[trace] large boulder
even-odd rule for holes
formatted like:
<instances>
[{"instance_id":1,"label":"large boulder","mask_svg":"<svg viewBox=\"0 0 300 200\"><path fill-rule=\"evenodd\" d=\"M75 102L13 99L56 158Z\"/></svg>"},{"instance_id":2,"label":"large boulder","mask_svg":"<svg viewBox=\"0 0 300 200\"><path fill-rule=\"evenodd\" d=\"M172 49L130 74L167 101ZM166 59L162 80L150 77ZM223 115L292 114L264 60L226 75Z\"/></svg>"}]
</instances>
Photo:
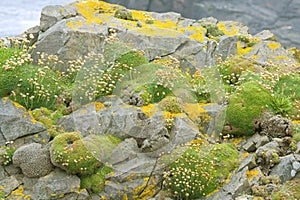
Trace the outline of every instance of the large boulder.
<instances>
[{"instance_id":1,"label":"large boulder","mask_svg":"<svg viewBox=\"0 0 300 200\"><path fill-rule=\"evenodd\" d=\"M19 138L23 138L27 136L32 136L36 134L43 133L43 135L47 135L46 128L40 123L34 120L26 110L25 108L18 104L12 101L7 98L3 98L1 99L0 100L0 146L5 144L5 143L9 141L13 141ZM43 141L39 141L40 144ZM46 140L46 138L44 142L48 141Z\"/></svg>"},{"instance_id":2,"label":"large boulder","mask_svg":"<svg viewBox=\"0 0 300 200\"><path fill-rule=\"evenodd\" d=\"M25 145L17 149L13 156L13 164L16 166L21 168L23 174L28 177L35 178L41 177L46 175L52 171L53 167L52 163L51 163L49 150L47 147L43 147L41 144L35 143L30 143L32 144Z\"/></svg>"}]
</instances>

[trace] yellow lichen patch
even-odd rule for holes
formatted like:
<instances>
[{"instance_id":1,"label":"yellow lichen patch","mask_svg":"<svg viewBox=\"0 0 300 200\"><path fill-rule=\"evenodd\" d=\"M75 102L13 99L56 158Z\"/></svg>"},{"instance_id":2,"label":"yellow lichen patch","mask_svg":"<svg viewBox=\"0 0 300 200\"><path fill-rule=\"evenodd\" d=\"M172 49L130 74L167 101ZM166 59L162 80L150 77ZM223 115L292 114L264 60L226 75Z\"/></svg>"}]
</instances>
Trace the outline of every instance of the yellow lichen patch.
<instances>
[{"instance_id":1,"label":"yellow lichen patch","mask_svg":"<svg viewBox=\"0 0 300 200\"><path fill-rule=\"evenodd\" d=\"M143 11L132 10L132 12L131 10L132 16L134 20L138 20L142 22L147 22L149 20L153 20L152 15L152 13Z\"/></svg>"},{"instance_id":2,"label":"yellow lichen patch","mask_svg":"<svg viewBox=\"0 0 300 200\"><path fill-rule=\"evenodd\" d=\"M300 124L300 120L293 120L292 123L295 124Z\"/></svg>"},{"instance_id":3,"label":"yellow lichen patch","mask_svg":"<svg viewBox=\"0 0 300 200\"><path fill-rule=\"evenodd\" d=\"M30 120L34 123L36 123L39 122L35 119L31 110L28 110L28 112L29 116L33 119Z\"/></svg>"},{"instance_id":4,"label":"yellow lichen patch","mask_svg":"<svg viewBox=\"0 0 300 200\"><path fill-rule=\"evenodd\" d=\"M193 104L189 103L184 105L184 111L188 116L191 120L196 121L200 120L201 118L201 121L207 121L211 119L211 118L207 113L207 112L203 107L208 105L210 104Z\"/></svg>"},{"instance_id":5,"label":"yellow lichen patch","mask_svg":"<svg viewBox=\"0 0 300 200\"><path fill-rule=\"evenodd\" d=\"M153 104L149 104L149 105L141 107L142 111L147 115L145 116L151 117L155 115L158 111L158 109L157 105Z\"/></svg>"},{"instance_id":6,"label":"yellow lichen patch","mask_svg":"<svg viewBox=\"0 0 300 200\"><path fill-rule=\"evenodd\" d=\"M252 180L254 180L252 179L256 177L260 174L259 170L253 169L254 170L250 170L246 171L246 175L249 181L250 180L251 181Z\"/></svg>"},{"instance_id":7,"label":"yellow lichen patch","mask_svg":"<svg viewBox=\"0 0 300 200\"><path fill-rule=\"evenodd\" d=\"M10 98L7 97L5 97L2 99L3 103L7 103L5 102Z\"/></svg>"},{"instance_id":8,"label":"yellow lichen patch","mask_svg":"<svg viewBox=\"0 0 300 200\"><path fill-rule=\"evenodd\" d=\"M144 184L142 185L137 187L133 189L133 194L134 194L132 198L135 200L146 200L153 196L156 192L155 184L147 184L149 185Z\"/></svg>"},{"instance_id":9,"label":"yellow lichen patch","mask_svg":"<svg viewBox=\"0 0 300 200\"><path fill-rule=\"evenodd\" d=\"M238 40L237 45L238 55L243 55L247 54L251 52L253 48L251 47L243 47L241 46L241 42L239 41Z\"/></svg>"},{"instance_id":10,"label":"yellow lichen patch","mask_svg":"<svg viewBox=\"0 0 300 200\"><path fill-rule=\"evenodd\" d=\"M126 194L124 194L122 198L122 200L128 200L128 195Z\"/></svg>"},{"instance_id":11,"label":"yellow lichen patch","mask_svg":"<svg viewBox=\"0 0 300 200\"><path fill-rule=\"evenodd\" d=\"M230 23L230 27L226 27L225 23L223 22L217 24L219 30L223 31L224 34L229 36L233 36L237 35L239 31L237 30L239 29L236 29L233 23L231 25Z\"/></svg>"},{"instance_id":12,"label":"yellow lichen patch","mask_svg":"<svg viewBox=\"0 0 300 200\"><path fill-rule=\"evenodd\" d=\"M11 192L11 196L10 194L11 199L17 199L30 200L30 198L31 200L30 195L25 195L24 193L24 189L21 185L19 188Z\"/></svg>"},{"instance_id":13,"label":"yellow lichen patch","mask_svg":"<svg viewBox=\"0 0 300 200\"><path fill-rule=\"evenodd\" d=\"M286 60L290 59L286 56L282 55L278 56L274 59L278 61L279 60Z\"/></svg>"},{"instance_id":14,"label":"yellow lichen patch","mask_svg":"<svg viewBox=\"0 0 300 200\"><path fill-rule=\"evenodd\" d=\"M69 21L71 22L67 22L66 25L70 28L74 30L79 27L83 25L83 22L79 21Z\"/></svg>"},{"instance_id":15,"label":"yellow lichen patch","mask_svg":"<svg viewBox=\"0 0 300 200\"><path fill-rule=\"evenodd\" d=\"M270 48L274 50L280 47L281 46L280 43L275 43L277 42L273 43L269 43L267 44L269 48Z\"/></svg>"},{"instance_id":16,"label":"yellow lichen patch","mask_svg":"<svg viewBox=\"0 0 300 200\"><path fill-rule=\"evenodd\" d=\"M94 102L95 108L97 112L100 111L100 110L105 108L105 105L103 103L99 102Z\"/></svg>"},{"instance_id":17,"label":"yellow lichen patch","mask_svg":"<svg viewBox=\"0 0 300 200\"><path fill-rule=\"evenodd\" d=\"M165 111L162 112L162 113L165 118L167 119L171 119L177 117L183 117L184 115L184 113L173 113Z\"/></svg>"},{"instance_id":18,"label":"yellow lichen patch","mask_svg":"<svg viewBox=\"0 0 300 200\"><path fill-rule=\"evenodd\" d=\"M189 27L180 29L180 33L181 32L185 34L188 34L191 40L192 39L202 43L203 41L204 43L204 41L206 30L204 27L200 26L201 27L190 26Z\"/></svg>"},{"instance_id":19,"label":"yellow lichen patch","mask_svg":"<svg viewBox=\"0 0 300 200\"><path fill-rule=\"evenodd\" d=\"M98 23L102 24L102 20L96 15L99 13L100 8L104 8L102 7L101 7L104 2L97 1L93 1L89 0L91 1L83 1L79 3L75 4L76 5L78 9L78 13L80 13L86 20L86 22L87 24Z\"/></svg>"},{"instance_id":20,"label":"yellow lichen patch","mask_svg":"<svg viewBox=\"0 0 300 200\"><path fill-rule=\"evenodd\" d=\"M249 156L249 153L247 152L243 154L242 157L243 158L245 158Z\"/></svg>"}]
</instances>

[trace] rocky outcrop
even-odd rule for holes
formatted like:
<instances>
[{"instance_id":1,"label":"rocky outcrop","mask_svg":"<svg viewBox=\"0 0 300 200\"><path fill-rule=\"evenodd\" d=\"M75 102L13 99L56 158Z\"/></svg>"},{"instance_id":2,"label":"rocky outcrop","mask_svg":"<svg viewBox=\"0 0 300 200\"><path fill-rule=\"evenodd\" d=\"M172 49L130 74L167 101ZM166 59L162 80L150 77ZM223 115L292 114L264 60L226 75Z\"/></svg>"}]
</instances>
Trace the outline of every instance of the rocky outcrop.
<instances>
[{"instance_id":1,"label":"rocky outcrop","mask_svg":"<svg viewBox=\"0 0 300 200\"><path fill-rule=\"evenodd\" d=\"M266 29L271 30L279 39L283 44L289 47L295 46L299 48L300 45L297 33L300 29L299 22L299 3L294 0L288 2L278 1L275 4L273 0L261 1L245 1L231 0L229 1L225 0L214 2L207 0L176 0L172 1L160 0L147 0L143 1L133 0L104 0L107 2L123 5L129 8L133 9L162 12L174 11L182 14L184 17L198 19L210 16L212 16L220 20L229 20L238 21L248 25L252 34L255 34Z\"/></svg>"}]
</instances>

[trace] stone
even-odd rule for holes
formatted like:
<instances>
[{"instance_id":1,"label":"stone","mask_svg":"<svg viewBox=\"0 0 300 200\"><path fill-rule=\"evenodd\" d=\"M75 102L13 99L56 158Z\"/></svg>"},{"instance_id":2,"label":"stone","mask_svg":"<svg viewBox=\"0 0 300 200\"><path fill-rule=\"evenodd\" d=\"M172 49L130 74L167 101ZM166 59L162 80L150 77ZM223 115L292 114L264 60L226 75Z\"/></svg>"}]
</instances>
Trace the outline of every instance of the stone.
<instances>
[{"instance_id":1,"label":"stone","mask_svg":"<svg viewBox=\"0 0 300 200\"><path fill-rule=\"evenodd\" d=\"M29 46L30 46L37 42L40 30L40 26L36 26L32 27L28 29L25 31L26 37L30 42L29 41Z\"/></svg>"},{"instance_id":2,"label":"stone","mask_svg":"<svg viewBox=\"0 0 300 200\"><path fill-rule=\"evenodd\" d=\"M25 108L17 104L15 104L10 100L7 98L3 98L1 99L0 100L0 131L1 129L0 146L5 144L5 143L9 141L13 141L24 136L33 135L47 130L46 129L41 123L37 122L36 123L28 113Z\"/></svg>"},{"instance_id":3,"label":"stone","mask_svg":"<svg viewBox=\"0 0 300 200\"><path fill-rule=\"evenodd\" d=\"M247 157L242 160L240 165L238 169L238 171L242 170L243 168L248 167L249 171L250 170L257 166L256 161L256 155L254 154L249 154Z\"/></svg>"},{"instance_id":4,"label":"stone","mask_svg":"<svg viewBox=\"0 0 300 200\"><path fill-rule=\"evenodd\" d=\"M171 140L173 144L179 145L184 144L191 141L197 137L200 134L198 128L192 121L187 118L176 117L174 121L174 124L171 130L170 136L171 134Z\"/></svg>"},{"instance_id":5,"label":"stone","mask_svg":"<svg viewBox=\"0 0 300 200\"><path fill-rule=\"evenodd\" d=\"M42 145L37 143L30 143L32 144L25 145L17 149L14 154L12 160L13 158L13 164L16 166L21 168L23 174L28 177L33 178L41 177L46 175L50 173L53 169L53 165L51 164L50 155L49 149L45 147L42 147Z\"/></svg>"},{"instance_id":6,"label":"stone","mask_svg":"<svg viewBox=\"0 0 300 200\"><path fill-rule=\"evenodd\" d=\"M77 197L75 198L71 197L74 199L78 198L78 194L80 190L80 180L77 176L73 175L69 175L65 172L57 168L56 169L46 176L39 178L37 182L34 186L32 195L32 199L59 199L57 198L66 195L64 194L69 194L75 197Z\"/></svg>"},{"instance_id":7,"label":"stone","mask_svg":"<svg viewBox=\"0 0 300 200\"><path fill-rule=\"evenodd\" d=\"M238 196L241 192L246 192L250 190L250 184L248 180L247 175L248 167L245 167L244 169L240 171L235 174L230 178L230 181L227 185L226 183L222 189L223 190L229 194L231 194L233 198Z\"/></svg>"},{"instance_id":8,"label":"stone","mask_svg":"<svg viewBox=\"0 0 300 200\"><path fill-rule=\"evenodd\" d=\"M298 142L297 143L297 151L296 149L295 153L300 154L300 141Z\"/></svg>"},{"instance_id":9,"label":"stone","mask_svg":"<svg viewBox=\"0 0 300 200\"><path fill-rule=\"evenodd\" d=\"M17 177L11 176L8 177L0 181L0 187L1 187L0 191L3 191L5 196L8 196L13 190L17 189L20 184L22 184L15 178Z\"/></svg>"},{"instance_id":10,"label":"stone","mask_svg":"<svg viewBox=\"0 0 300 200\"><path fill-rule=\"evenodd\" d=\"M250 186L257 185L259 185L260 181L260 180L264 175L260 168L261 167L254 167L256 168L247 171L246 173Z\"/></svg>"},{"instance_id":11,"label":"stone","mask_svg":"<svg viewBox=\"0 0 300 200\"><path fill-rule=\"evenodd\" d=\"M264 30L260 32L253 36L259 38L261 40L276 40L276 38L274 34L269 30Z\"/></svg>"},{"instance_id":12,"label":"stone","mask_svg":"<svg viewBox=\"0 0 300 200\"><path fill-rule=\"evenodd\" d=\"M280 163L272 168L270 174L272 176L276 176L280 178L282 184L283 183L287 181L292 179L293 178L291 172L293 170L293 166L292 165L293 161L295 161L295 157L292 155L288 155L280 158Z\"/></svg>"},{"instance_id":13,"label":"stone","mask_svg":"<svg viewBox=\"0 0 300 200\"><path fill-rule=\"evenodd\" d=\"M242 145L242 147L245 151L249 152L253 152L258 148L261 146L262 146L269 142L269 140L267 136L263 136L257 133L254 134L254 135L247 139L245 144Z\"/></svg>"},{"instance_id":14,"label":"stone","mask_svg":"<svg viewBox=\"0 0 300 200\"><path fill-rule=\"evenodd\" d=\"M300 162L299 162L295 160L296 161L293 161L292 165L294 170L299 171L300 169Z\"/></svg>"}]
</instances>

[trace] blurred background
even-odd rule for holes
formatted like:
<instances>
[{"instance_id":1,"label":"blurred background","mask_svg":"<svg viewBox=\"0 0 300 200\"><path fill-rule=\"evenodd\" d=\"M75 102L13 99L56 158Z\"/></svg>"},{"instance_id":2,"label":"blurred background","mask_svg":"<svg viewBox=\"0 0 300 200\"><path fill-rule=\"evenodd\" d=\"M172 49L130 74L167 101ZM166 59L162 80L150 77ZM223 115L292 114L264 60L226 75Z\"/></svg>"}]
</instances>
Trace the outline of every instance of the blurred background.
<instances>
[{"instance_id":1,"label":"blurred background","mask_svg":"<svg viewBox=\"0 0 300 200\"><path fill-rule=\"evenodd\" d=\"M181 13L183 17L198 19L205 17L213 16L219 20L232 20L241 22L248 26L251 34L255 34L263 30L268 29L272 31L278 38L281 43L287 47L291 47L295 46L300 48L300 0L213 0L104 0L107 2L123 5L131 9L138 9L150 11L163 12L173 11ZM39 24L40 13L42 8L47 5L62 4L68 3L75 0L0 0L0 37L8 36L12 36L20 34L25 30Z\"/></svg>"}]
</instances>

